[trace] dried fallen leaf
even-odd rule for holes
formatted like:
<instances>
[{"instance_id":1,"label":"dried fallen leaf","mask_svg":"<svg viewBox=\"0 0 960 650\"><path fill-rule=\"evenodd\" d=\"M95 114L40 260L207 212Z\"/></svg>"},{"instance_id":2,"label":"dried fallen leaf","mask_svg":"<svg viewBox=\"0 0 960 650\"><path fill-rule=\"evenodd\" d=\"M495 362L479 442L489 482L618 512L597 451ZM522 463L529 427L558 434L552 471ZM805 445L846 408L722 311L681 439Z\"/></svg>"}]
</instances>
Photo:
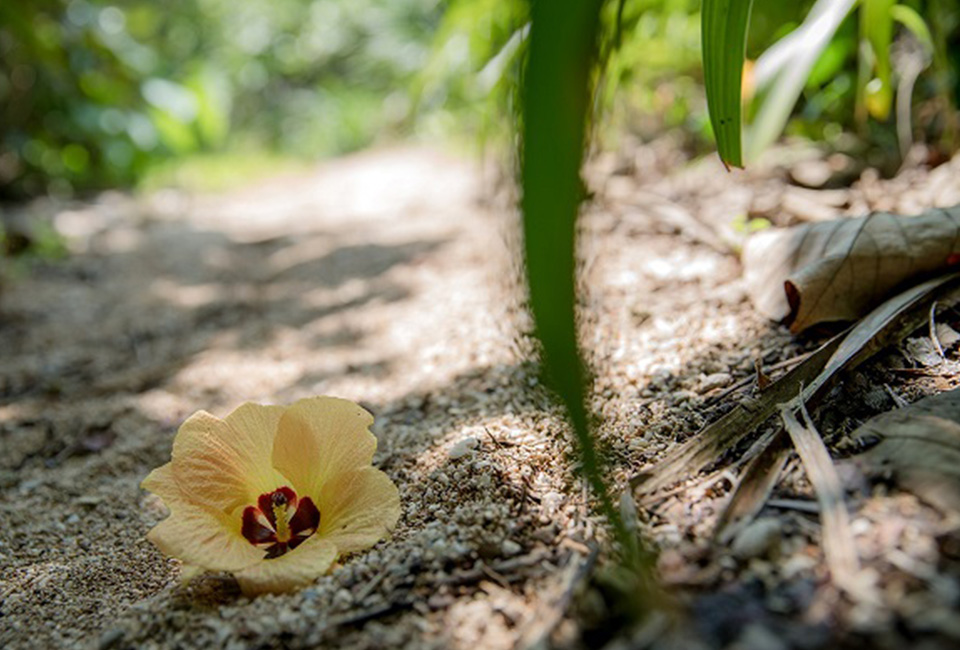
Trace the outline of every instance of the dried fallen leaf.
<instances>
[{"instance_id":1,"label":"dried fallen leaf","mask_svg":"<svg viewBox=\"0 0 960 650\"><path fill-rule=\"evenodd\" d=\"M816 494L819 505L822 528L822 548L834 582L851 593L857 593L860 587L857 575L860 570L859 558L843 496L842 486L828 451L804 407L801 399L781 407L781 417ZM795 417L794 410L799 407L802 417L802 422Z\"/></svg>"},{"instance_id":2,"label":"dried fallen leaf","mask_svg":"<svg viewBox=\"0 0 960 650\"><path fill-rule=\"evenodd\" d=\"M940 353L933 340L928 336L921 336L906 339L903 344L903 350L907 357L920 367L937 367L943 360Z\"/></svg>"},{"instance_id":3,"label":"dried fallen leaf","mask_svg":"<svg viewBox=\"0 0 960 650\"><path fill-rule=\"evenodd\" d=\"M789 229L761 231L749 239L744 249L745 278L749 295L756 308L768 318L785 321L795 334L819 323L855 320L885 299L895 290L960 262L960 206L946 209L935 209L917 216L906 217L885 213L875 213L868 216L806 224Z\"/></svg>"},{"instance_id":4,"label":"dried fallen leaf","mask_svg":"<svg viewBox=\"0 0 960 650\"><path fill-rule=\"evenodd\" d=\"M762 450L749 462L726 505L720 514L714 535L715 539L721 544L727 545L745 528L752 522L762 509L779 479L781 472L787 461L789 449L786 437L777 433L761 441Z\"/></svg>"},{"instance_id":5,"label":"dried fallen leaf","mask_svg":"<svg viewBox=\"0 0 960 650\"><path fill-rule=\"evenodd\" d=\"M858 461L868 473L878 475L891 474L896 483L942 511L960 514L960 388L925 398L909 406L874 417L855 431L853 435L857 441L867 442L879 439L879 443L858 457Z\"/></svg>"},{"instance_id":6,"label":"dried fallen leaf","mask_svg":"<svg viewBox=\"0 0 960 650\"><path fill-rule=\"evenodd\" d=\"M940 345L943 350L947 350L951 348L959 342L960 342L960 334L950 326L944 323L936 323L935 328L935 334L936 340Z\"/></svg>"},{"instance_id":7,"label":"dried fallen leaf","mask_svg":"<svg viewBox=\"0 0 960 650\"><path fill-rule=\"evenodd\" d=\"M912 288L887 301L850 330L850 334L835 336L834 341L843 338L830 359L824 364L818 364L823 370L802 391L802 403L816 404L834 384L840 373L861 363L882 347L900 339L923 322L925 305L937 291L957 277L953 275L932 280ZM721 513L714 537L721 543L726 543L754 518L762 509L778 479L785 458L786 442L784 433L781 429L773 435L759 440L755 444L757 454L746 468L730 499ZM945 296L946 303L952 305L959 299L955 288ZM722 424L721 420L708 427L707 431ZM739 433L744 437L750 430ZM890 391L895 400L899 398Z\"/></svg>"},{"instance_id":8,"label":"dried fallen leaf","mask_svg":"<svg viewBox=\"0 0 960 650\"><path fill-rule=\"evenodd\" d=\"M651 494L669 485L699 472L722 456L761 425L778 409L779 405L788 401L802 388L803 403L814 406L835 384L842 372L851 370L891 343L898 342L926 321L930 303L939 295L941 307L951 306L960 301L960 293L954 284L960 277L958 273L924 282L890 299L874 310L846 333L838 334L798 365L778 379L756 398L743 401L725 415L673 450L655 466L632 477L631 484L643 494Z\"/></svg>"}]
</instances>

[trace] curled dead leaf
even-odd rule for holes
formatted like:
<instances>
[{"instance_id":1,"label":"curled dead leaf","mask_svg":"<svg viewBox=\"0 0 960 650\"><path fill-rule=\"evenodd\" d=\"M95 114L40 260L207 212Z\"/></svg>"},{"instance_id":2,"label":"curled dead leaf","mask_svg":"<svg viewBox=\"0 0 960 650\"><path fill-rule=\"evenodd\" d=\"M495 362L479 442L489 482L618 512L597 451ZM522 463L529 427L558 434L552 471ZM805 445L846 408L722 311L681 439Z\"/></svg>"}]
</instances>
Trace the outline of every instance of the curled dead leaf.
<instances>
[{"instance_id":1,"label":"curled dead leaf","mask_svg":"<svg viewBox=\"0 0 960 650\"><path fill-rule=\"evenodd\" d=\"M748 240L743 253L747 291L756 308L767 317L787 323L795 334L819 323L856 320L892 294L896 290L960 263L960 206L946 209L935 209L917 216L906 217L887 213L807 224L787 229L761 231Z\"/></svg>"}]
</instances>

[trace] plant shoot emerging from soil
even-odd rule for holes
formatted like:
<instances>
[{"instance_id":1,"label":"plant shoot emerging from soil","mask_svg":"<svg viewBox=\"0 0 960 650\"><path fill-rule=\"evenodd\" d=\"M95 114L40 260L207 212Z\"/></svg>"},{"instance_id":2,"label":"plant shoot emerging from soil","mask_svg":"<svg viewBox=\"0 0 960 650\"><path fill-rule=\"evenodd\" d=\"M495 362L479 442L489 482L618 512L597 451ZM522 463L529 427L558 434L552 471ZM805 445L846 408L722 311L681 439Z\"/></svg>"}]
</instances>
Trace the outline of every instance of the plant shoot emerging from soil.
<instances>
[{"instance_id":1,"label":"plant shoot emerging from soil","mask_svg":"<svg viewBox=\"0 0 960 650\"><path fill-rule=\"evenodd\" d=\"M222 420L200 410L184 422L174 440L171 461L150 473L141 486L161 497L172 514L149 532L148 537L162 552L182 560L191 570L227 571L235 575L244 593L280 592L303 586L326 572L339 555L368 548L389 534L400 516L398 487L381 471L370 466L377 441L368 428L374 419L355 403L336 398L318 397L301 400L288 407L245 403Z\"/></svg>"}]
</instances>

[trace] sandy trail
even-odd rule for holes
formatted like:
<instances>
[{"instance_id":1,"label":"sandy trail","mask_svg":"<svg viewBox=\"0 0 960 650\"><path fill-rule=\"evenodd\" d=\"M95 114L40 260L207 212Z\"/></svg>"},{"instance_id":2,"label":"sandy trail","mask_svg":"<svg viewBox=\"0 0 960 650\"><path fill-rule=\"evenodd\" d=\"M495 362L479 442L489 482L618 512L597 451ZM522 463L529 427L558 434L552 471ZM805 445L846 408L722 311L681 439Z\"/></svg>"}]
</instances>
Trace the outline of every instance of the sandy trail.
<instances>
[{"instance_id":1,"label":"sandy trail","mask_svg":"<svg viewBox=\"0 0 960 650\"><path fill-rule=\"evenodd\" d=\"M0 299L0 635L1 647L194 648L525 648L547 636L555 647L597 647L618 629L609 592L594 590L563 616L599 527L586 510L584 489L571 475L572 451L561 419L537 379L518 270L516 214L491 205L477 169L460 159L420 148L367 152L231 194L191 197L168 191L142 200L111 194L71 206L36 204L70 240L71 256L5 286ZM791 191L782 168L728 177L714 160L683 170L654 147L627 161L596 160L590 178L598 193L583 218L583 341L595 379L593 398L601 447L621 490L631 475L729 408L738 395L714 400L730 385L753 374L756 357L769 366L812 347L756 315L745 298L736 255L724 248L724 229L735 214L769 215L779 224L797 218L784 213ZM178 424L198 408L223 416L242 402L285 403L318 393L358 400L375 415L379 448L374 461L400 486L403 514L394 538L348 558L313 586L292 594L246 599L227 576L209 576L179 587L179 562L164 558L143 536L166 513L159 501L138 488L148 471L167 461ZM711 544L711 532L737 475L729 473L710 483L694 480L642 512L643 527L659 548L659 574L694 614L683 647L802 648L923 641L932 649L960 640L955 623L960 591L957 537L930 508L881 486L849 496L862 560L875 577L881 604L865 611L842 599L826 580L815 513L767 507L763 524L777 536L755 556L743 557ZM802 194L801 208L856 213L870 207L910 211L960 198L959 159L932 172L913 171L887 184L866 178L839 194ZM887 372L895 350L852 376L821 416L837 446L858 421L893 405L883 385L912 398L953 385L953 376L904 377ZM774 496L794 503L813 498L800 466L793 460Z\"/></svg>"},{"instance_id":2,"label":"sandy trail","mask_svg":"<svg viewBox=\"0 0 960 650\"><path fill-rule=\"evenodd\" d=\"M512 230L506 218L478 207L477 174L467 163L420 149L362 154L324 166L313 174L281 179L232 195L189 199L169 192L140 203L115 195L56 214L56 225L70 236L73 257L12 286L3 297L0 425L3 437L0 559L3 565L0 645L8 648L99 644L103 647L150 646L310 645L335 636L340 644L375 647L415 641L416 645L508 647L524 634L534 634L541 587L579 554L559 546L561 536L585 537L577 522L558 511L583 512L568 503L560 425L536 383L536 369L523 361L516 267L505 245ZM207 578L186 591L177 588L178 563L163 558L142 536L164 514L158 502L137 487L148 470L166 460L176 428L187 415L200 408L223 415L245 400L283 404L318 393L360 401L374 413L380 445L375 462L400 484L404 513L394 539L352 559L313 588L288 596L246 600L236 595L230 580ZM359 631L349 621L394 616L389 627L372 623Z\"/></svg>"}]
</instances>

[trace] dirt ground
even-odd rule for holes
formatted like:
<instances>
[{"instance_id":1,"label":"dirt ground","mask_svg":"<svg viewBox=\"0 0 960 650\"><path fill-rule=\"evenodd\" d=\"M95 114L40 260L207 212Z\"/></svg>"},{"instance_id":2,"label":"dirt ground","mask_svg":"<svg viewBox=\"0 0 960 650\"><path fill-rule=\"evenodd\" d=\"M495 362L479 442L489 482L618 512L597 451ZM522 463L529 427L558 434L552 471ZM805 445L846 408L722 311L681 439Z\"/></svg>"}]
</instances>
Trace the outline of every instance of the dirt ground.
<instances>
[{"instance_id":1,"label":"dirt ground","mask_svg":"<svg viewBox=\"0 0 960 650\"><path fill-rule=\"evenodd\" d=\"M657 568L673 612L631 629L616 615L616 594L592 580L600 523L589 513L563 420L538 381L519 276L517 216L486 173L462 158L423 149L391 149L330 161L312 172L213 197L168 191L141 200L110 192L84 204L35 203L24 210L52 222L69 240L68 259L38 266L0 289L0 642L3 648L381 648L676 647L695 648L956 647L960 642L960 539L956 523L887 484L871 484L849 463L841 463L859 552L878 598L854 603L831 587L824 565L815 500L796 459L745 540L718 547L710 534L737 478L736 466L704 478L676 477L681 486L639 507L641 526L658 551ZM960 159L931 170L914 165L889 182L807 150L789 149L749 173L726 174L715 159L680 167L675 146L665 141L597 157L588 175L595 194L583 219L583 341L596 379L593 400L604 454L622 493L631 477L751 392L755 358L770 366L814 347L754 313L742 287L735 216L763 216L780 225L877 208L905 211L960 203ZM163 557L143 536L165 513L161 503L138 488L145 474L167 460L178 424L198 408L223 416L242 402L285 403L318 393L355 399L375 414L379 448L374 462L398 483L404 512L393 538L348 558L310 588L286 595L245 599L229 576L209 575L182 588L179 562ZM838 458L848 453L843 437L870 415L957 384L956 356L926 374L897 372L911 362L900 348L888 350L845 382L817 416ZM797 180L829 188L801 189Z\"/></svg>"}]
</instances>

